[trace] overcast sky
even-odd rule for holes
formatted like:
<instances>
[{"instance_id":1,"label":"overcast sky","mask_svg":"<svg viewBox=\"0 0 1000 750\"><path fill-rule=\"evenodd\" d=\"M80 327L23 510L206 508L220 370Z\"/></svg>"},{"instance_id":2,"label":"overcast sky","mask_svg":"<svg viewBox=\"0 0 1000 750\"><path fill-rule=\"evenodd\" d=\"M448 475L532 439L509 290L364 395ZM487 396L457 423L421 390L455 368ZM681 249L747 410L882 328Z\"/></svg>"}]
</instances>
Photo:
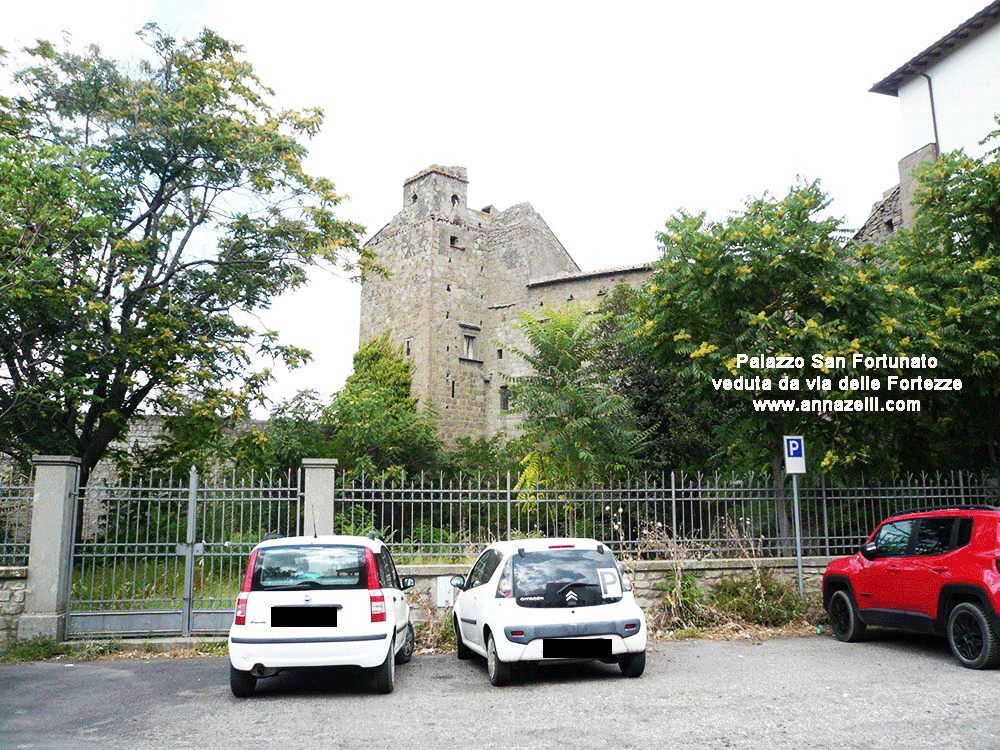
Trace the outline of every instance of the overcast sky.
<instances>
[{"instance_id":1,"label":"overcast sky","mask_svg":"<svg viewBox=\"0 0 1000 750\"><path fill-rule=\"evenodd\" d=\"M108 56L122 58L144 53L135 32L150 20L179 37L192 37L205 26L246 47L246 56L286 108L321 106L327 114L323 131L310 145L309 170L330 178L351 199L340 207L340 217L364 224L370 238L402 208L402 181L434 163L467 167L470 206L505 208L526 200L540 213L584 271L656 260L656 231L680 208L719 219L765 191L782 195L798 178L819 179L834 199L832 211L854 229L863 223L873 202L896 183L903 138L898 101L867 89L987 5L987 0L786 0L632 3L562 2L326 2L222 0L68 1L6 3L0 23L0 46L14 51L40 37L58 41L67 30L77 46L96 42ZM358 343L359 288L329 271L316 271L307 288L280 300L261 317L288 342L312 350L314 362L290 374L281 372L271 394L280 399L308 387L328 396L342 386Z\"/></svg>"}]
</instances>

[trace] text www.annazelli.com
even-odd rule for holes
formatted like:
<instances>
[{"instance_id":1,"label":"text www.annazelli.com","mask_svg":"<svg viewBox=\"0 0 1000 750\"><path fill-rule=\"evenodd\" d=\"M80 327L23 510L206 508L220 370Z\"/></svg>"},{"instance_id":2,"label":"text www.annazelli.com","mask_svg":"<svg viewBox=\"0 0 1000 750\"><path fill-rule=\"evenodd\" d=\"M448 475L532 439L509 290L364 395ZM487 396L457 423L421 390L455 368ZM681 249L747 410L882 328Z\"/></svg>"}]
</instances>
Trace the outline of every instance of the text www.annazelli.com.
<instances>
[{"instance_id":1,"label":"text www.annazelli.com","mask_svg":"<svg viewBox=\"0 0 1000 750\"><path fill-rule=\"evenodd\" d=\"M919 399L884 399L870 396L859 399L765 399L752 401L754 410L758 412L810 412L815 413L838 412L917 412L921 411Z\"/></svg>"}]
</instances>

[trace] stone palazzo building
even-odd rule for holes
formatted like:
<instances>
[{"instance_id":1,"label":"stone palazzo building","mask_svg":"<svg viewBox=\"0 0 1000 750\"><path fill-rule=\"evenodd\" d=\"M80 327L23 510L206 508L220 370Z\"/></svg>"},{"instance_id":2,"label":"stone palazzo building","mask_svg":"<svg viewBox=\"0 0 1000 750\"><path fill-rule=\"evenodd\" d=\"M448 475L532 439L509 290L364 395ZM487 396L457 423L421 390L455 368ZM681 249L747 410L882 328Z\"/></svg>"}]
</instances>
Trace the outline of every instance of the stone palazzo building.
<instances>
[{"instance_id":1,"label":"stone palazzo building","mask_svg":"<svg viewBox=\"0 0 1000 750\"><path fill-rule=\"evenodd\" d=\"M520 313L538 314L545 304L557 307L574 302L589 306L620 283L639 286L652 274L649 264L584 273L530 203L521 203L502 211L490 205L476 211L467 205L467 169L434 165L403 182L402 210L365 244L390 273L388 278L367 278L361 286L360 337L362 344L389 331L391 339L414 364L413 395L423 405L431 403L438 412L440 436L448 442L460 437L487 437L495 433L515 434L520 418L511 408L508 388L514 379L529 374L527 364L511 348L526 349L527 343L517 327Z\"/></svg>"}]
</instances>

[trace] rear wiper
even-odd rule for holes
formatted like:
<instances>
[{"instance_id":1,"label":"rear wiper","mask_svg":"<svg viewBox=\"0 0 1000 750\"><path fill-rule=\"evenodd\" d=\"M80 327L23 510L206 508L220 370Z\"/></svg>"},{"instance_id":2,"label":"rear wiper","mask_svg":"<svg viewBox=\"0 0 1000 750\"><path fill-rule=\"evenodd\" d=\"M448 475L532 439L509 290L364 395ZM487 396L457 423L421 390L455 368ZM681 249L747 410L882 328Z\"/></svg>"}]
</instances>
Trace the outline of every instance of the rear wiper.
<instances>
[{"instance_id":1,"label":"rear wiper","mask_svg":"<svg viewBox=\"0 0 1000 750\"><path fill-rule=\"evenodd\" d=\"M271 591L290 590L305 588L317 588L323 585L315 581L303 581L298 583L282 586L269 586L263 587L263 590Z\"/></svg>"}]
</instances>

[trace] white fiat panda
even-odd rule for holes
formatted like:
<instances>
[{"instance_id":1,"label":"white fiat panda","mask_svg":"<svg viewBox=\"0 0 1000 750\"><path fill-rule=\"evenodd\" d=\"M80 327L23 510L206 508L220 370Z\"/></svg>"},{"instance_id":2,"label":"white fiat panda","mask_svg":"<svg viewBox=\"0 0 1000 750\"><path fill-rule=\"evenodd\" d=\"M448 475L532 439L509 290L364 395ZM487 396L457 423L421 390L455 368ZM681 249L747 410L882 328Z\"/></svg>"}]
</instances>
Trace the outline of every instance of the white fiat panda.
<instances>
[{"instance_id":1,"label":"white fiat panda","mask_svg":"<svg viewBox=\"0 0 1000 750\"><path fill-rule=\"evenodd\" d=\"M248 697L253 691L257 680L294 667L351 665L369 669L378 692L389 693L394 689L395 664L411 660L414 644L414 632L404 591L415 584L411 578L400 580L388 549L381 540L351 536L286 537L260 543L251 551L228 640L231 691L237 697Z\"/></svg>"}]
</instances>

